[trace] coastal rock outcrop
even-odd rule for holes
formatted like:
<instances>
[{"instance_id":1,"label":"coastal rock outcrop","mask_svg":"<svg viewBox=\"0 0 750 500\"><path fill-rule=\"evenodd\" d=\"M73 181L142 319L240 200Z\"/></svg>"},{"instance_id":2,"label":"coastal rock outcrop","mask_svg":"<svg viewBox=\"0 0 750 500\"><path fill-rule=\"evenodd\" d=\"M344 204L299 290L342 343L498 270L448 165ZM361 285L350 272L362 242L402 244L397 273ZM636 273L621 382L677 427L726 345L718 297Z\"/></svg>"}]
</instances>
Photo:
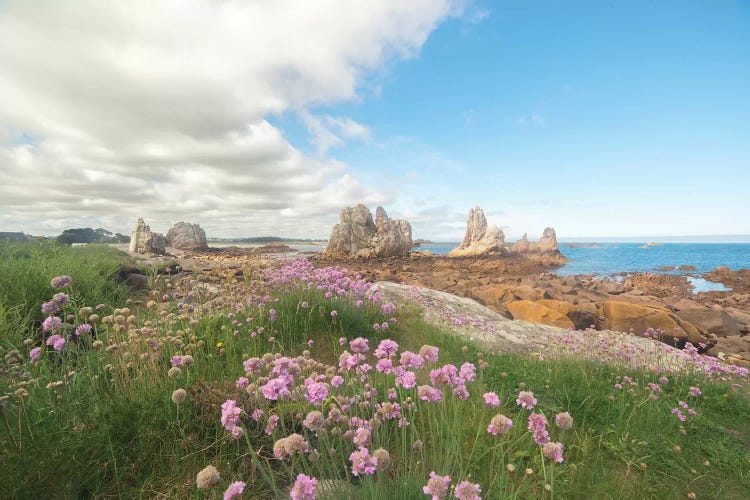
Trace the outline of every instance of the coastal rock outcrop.
<instances>
[{"instance_id":1,"label":"coastal rock outcrop","mask_svg":"<svg viewBox=\"0 0 750 500\"><path fill-rule=\"evenodd\" d=\"M662 331L661 340L680 348L687 342L692 342L702 353L716 343L715 336L680 318L672 312L665 308L640 305L622 301L609 300L598 306L599 314L603 318L602 329L628 332L626 331L633 330L636 335L641 335L650 328ZM706 344L705 348L698 346L702 343Z\"/></svg>"},{"instance_id":2,"label":"coastal rock outcrop","mask_svg":"<svg viewBox=\"0 0 750 500\"><path fill-rule=\"evenodd\" d=\"M170 246L179 249L187 250L208 248L205 232L199 225L186 222L177 222L168 232L166 237Z\"/></svg>"},{"instance_id":3,"label":"coastal rock outcrop","mask_svg":"<svg viewBox=\"0 0 750 500\"><path fill-rule=\"evenodd\" d=\"M559 312L538 302L526 300L521 300L507 304L507 308L515 320L520 320L534 323L538 323L565 328L575 329L575 325L566 315Z\"/></svg>"},{"instance_id":4,"label":"coastal rock outcrop","mask_svg":"<svg viewBox=\"0 0 750 500\"><path fill-rule=\"evenodd\" d=\"M136 227L131 233L129 252L133 254L154 254L161 255L165 254L166 241L164 237L161 233L152 232L149 226L145 224L143 218L139 218Z\"/></svg>"},{"instance_id":5,"label":"coastal rock outcrop","mask_svg":"<svg viewBox=\"0 0 750 500\"><path fill-rule=\"evenodd\" d=\"M408 221L401 219L390 219L383 207L377 207L374 222L370 211L364 204L359 204L354 207L347 207L342 210L339 223L333 227L328 244L323 254L327 256L349 256L369 258L374 257L384 257L407 256L413 246L411 226Z\"/></svg>"},{"instance_id":6,"label":"coastal rock outcrop","mask_svg":"<svg viewBox=\"0 0 750 500\"><path fill-rule=\"evenodd\" d=\"M536 253L559 254L559 251L556 238L556 234L554 228L548 227L544 229L544 230L539 242L529 242L526 234L524 234L522 238L514 243L511 251L519 253Z\"/></svg>"},{"instance_id":7,"label":"coastal rock outcrop","mask_svg":"<svg viewBox=\"0 0 750 500\"><path fill-rule=\"evenodd\" d=\"M484 213L480 207L475 207L469 211L467 222L467 228L462 243L448 254L451 257L460 257L475 256L506 253L504 237L503 231L495 226L488 227Z\"/></svg>"}]
</instances>

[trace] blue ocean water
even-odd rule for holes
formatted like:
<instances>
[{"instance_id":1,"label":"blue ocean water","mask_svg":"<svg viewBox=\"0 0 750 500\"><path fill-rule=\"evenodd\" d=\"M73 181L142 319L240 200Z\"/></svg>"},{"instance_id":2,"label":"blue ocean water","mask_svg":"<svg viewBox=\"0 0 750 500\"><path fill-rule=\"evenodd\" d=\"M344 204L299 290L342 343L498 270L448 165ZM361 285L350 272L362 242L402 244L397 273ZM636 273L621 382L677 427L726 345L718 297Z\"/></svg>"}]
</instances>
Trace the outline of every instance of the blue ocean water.
<instances>
[{"instance_id":1,"label":"blue ocean water","mask_svg":"<svg viewBox=\"0 0 750 500\"><path fill-rule=\"evenodd\" d=\"M564 275L577 274L592 274L605 275L626 272L661 272L679 274L699 275L712 270L718 266L727 266L733 269L750 268L750 243L669 243L652 246L636 243L575 244L561 243L558 248L570 261L563 267L557 270L558 274ZM695 266L696 270L678 270L678 266ZM671 265L671 270L659 269Z\"/></svg>"},{"instance_id":2,"label":"blue ocean water","mask_svg":"<svg viewBox=\"0 0 750 500\"><path fill-rule=\"evenodd\" d=\"M561 275L584 274L608 275L624 272L659 272L692 275L696 276L712 270L718 266L727 266L733 269L750 268L750 243L671 243L644 247L645 243L559 243L559 249L570 261L556 272ZM414 250L429 250L435 254L446 254L459 243L448 242L446 243L427 243ZM695 270L677 270L677 266L696 266ZM657 269L665 266L672 266L671 270Z\"/></svg>"}]
</instances>

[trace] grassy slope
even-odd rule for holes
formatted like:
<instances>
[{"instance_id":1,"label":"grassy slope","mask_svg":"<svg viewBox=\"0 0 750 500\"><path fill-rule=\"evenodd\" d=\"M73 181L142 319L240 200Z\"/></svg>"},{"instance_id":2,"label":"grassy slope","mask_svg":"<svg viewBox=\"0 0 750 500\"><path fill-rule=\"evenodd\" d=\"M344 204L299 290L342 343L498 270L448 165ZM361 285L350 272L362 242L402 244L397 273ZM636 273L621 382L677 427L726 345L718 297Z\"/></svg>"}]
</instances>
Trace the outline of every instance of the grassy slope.
<instances>
[{"instance_id":1,"label":"grassy slope","mask_svg":"<svg viewBox=\"0 0 750 500\"><path fill-rule=\"evenodd\" d=\"M243 392L234 389L234 380L243 374L242 361L275 348L289 354L301 354L307 340L313 338L312 357L334 365L341 350L337 338L368 335L372 346L386 335L372 331L372 322L384 320L376 304L358 308L349 300L328 300L318 291L279 293L280 301L272 304L279 317L272 326L257 308L243 310L233 318L217 314L194 317L170 300L161 314L158 305L139 313L138 325L152 328L160 338L180 339L160 343L158 359L138 359L146 344L136 339L115 351L94 350L86 339L70 354L48 353L42 362L29 368L37 382L23 387L30 396L17 398L7 368L0 377L0 392L11 395L0 404L4 424L0 428L0 494L3 498L136 496L211 497L194 489L195 473L211 462L222 472L222 486L240 478L250 485L245 496L267 497L284 489L291 475L304 470L319 476L347 478L348 452L331 455L324 450L322 439L316 442L324 455L318 463L265 461L250 457L249 446L264 453L273 443L258 424L245 418L248 440L231 441L219 424L219 405L229 397L241 399ZM354 480L358 497L425 498L421 491L430 470L450 475L457 481L470 475L490 497L631 498L683 498L692 491L700 498L750 498L750 406L746 386L733 390L728 383L671 375L658 400L651 400L645 384L658 381L659 374L617 370L608 365L507 356L483 356L488 366L469 387L470 400L460 402L447 393L443 405L420 404L406 431L387 425L375 434L373 447L382 446L390 450L395 464L389 472ZM52 291L46 286L53 275L70 273L82 305L113 301L119 292L105 280L115 256L102 249L91 248L85 259L50 248L14 251L1 265L14 272L12 280L2 273L3 285L14 289L4 292L4 303L20 300L25 322ZM387 336L398 341L402 349L418 350L424 343L441 347L441 363L477 362L476 351L440 329L422 323L416 310L402 310ZM514 402L522 383L534 392L551 425L556 412L569 410L576 422L571 431L550 430L565 446L565 463L552 465L529 439L525 419L529 412L518 408ZM288 402L263 408L280 415L285 432L304 432L293 415L311 410L308 404ZM499 411L514 419L513 433L500 441L484 431L490 418ZM176 380L166 377L170 356L191 351L197 361ZM698 413L683 424L670 411L682 398ZM502 407L490 410L480 398L487 389L499 394ZM189 400L178 406L169 401L172 391L180 386L189 389ZM623 374L638 382L633 394L613 388ZM126 339L110 325L98 325L99 339ZM268 332L253 339L248 332L261 327L278 330L275 345L268 342ZM381 395L385 394L389 379L382 375L373 379ZM704 396L688 400L689 386L700 386ZM420 453L410 449L415 437L425 442ZM46 389L47 382L66 380L60 388ZM510 462L517 470L511 474L505 467ZM302 301L310 302L308 309L299 309ZM107 265L90 266L92 259ZM430 383L424 374L418 383Z\"/></svg>"}]
</instances>

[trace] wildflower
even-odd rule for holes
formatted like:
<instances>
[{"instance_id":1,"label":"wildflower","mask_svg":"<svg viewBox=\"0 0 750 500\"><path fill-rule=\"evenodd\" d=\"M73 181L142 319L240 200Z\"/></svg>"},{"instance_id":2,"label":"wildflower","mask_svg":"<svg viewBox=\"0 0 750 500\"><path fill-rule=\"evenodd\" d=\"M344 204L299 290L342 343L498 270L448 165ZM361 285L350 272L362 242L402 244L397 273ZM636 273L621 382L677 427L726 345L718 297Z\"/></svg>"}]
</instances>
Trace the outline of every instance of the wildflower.
<instances>
[{"instance_id":1,"label":"wildflower","mask_svg":"<svg viewBox=\"0 0 750 500\"><path fill-rule=\"evenodd\" d=\"M476 367L474 364L466 362L468 363L463 363L461 367L459 372L459 376L460 380L464 383L469 382L473 382L476 377Z\"/></svg>"},{"instance_id":2,"label":"wildflower","mask_svg":"<svg viewBox=\"0 0 750 500\"><path fill-rule=\"evenodd\" d=\"M420 348L419 355L427 362L434 363L438 363L439 348L432 346L428 345L424 345Z\"/></svg>"},{"instance_id":3,"label":"wildflower","mask_svg":"<svg viewBox=\"0 0 750 500\"><path fill-rule=\"evenodd\" d=\"M220 477L219 471L213 466L209 465L198 473L196 479L197 488L202 489L209 488L219 483Z\"/></svg>"},{"instance_id":4,"label":"wildflower","mask_svg":"<svg viewBox=\"0 0 750 500\"><path fill-rule=\"evenodd\" d=\"M36 347L31 350L29 354L30 356L30 362L35 363L39 360L41 349L40 347Z\"/></svg>"},{"instance_id":5,"label":"wildflower","mask_svg":"<svg viewBox=\"0 0 750 500\"><path fill-rule=\"evenodd\" d=\"M560 463L564 462L562 450L563 448L563 444L559 442L546 442L543 447L543 452L546 457L555 462Z\"/></svg>"},{"instance_id":6,"label":"wildflower","mask_svg":"<svg viewBox=\"0 0 750 500\"><path fill-rule=\"evenodd\" d=\"M528 477L529 476L533 475L534 471L532 470L534 469L528 468L525 469L525 473Z\"/></svg>"},{"instance_id":7,"label":"wildflower","mask_svg":"<svg viewBox=\"0 0 750 500\"><path fill-rule=\"evenodd\" d=\"M301 303L301 307L304 309L308 308L309 305L308 304L306 301L304 301Z\"/></svg>"},{"instance_id":8,"label":"wildflower","mask_svg":"<svg viewBox=\"0 0 750 500\"><path fill-rule=\"evenodd\" d=\"M53 316L49 316L44 320L43 325L43 331L46 332L53 331L59 328L62 324L62 320L58 317Z\"/></svg>"},{"instance_id":9,"label":"wildflower","mask_svg":"<svg viewBox=\"0 0 750 500\"><path fill-rule=\"evenodd\" d=\"M492 419L490 423L487 428L487 432L495 436L505 434L511 430L512 426L512 420L508 418L501 414L496 414Z\"/></svg>"},{"instance_id":10,"label":"wildflower","mask_svg":"<svg viewBox=\"0 0 750 500\"><path fill-rule=\"evenodd\" d=\"M50 315L55 313L59 311L60 309L59 304L54 301L50 301L48 302L44 302L41 307L41 313L46 314Z\"/></svg>"},{"instance_id":11,"label":"wildflower","mask_svg":"<svg viewBox=\"0 0 750 500\"><path fill-rule=\"evenodd\" d=\"M239 421L242 410L236 406L236 400L227 399L221 406L222 413L221 418L221 422L224 427L231 432L237 425Z\"/></svg>"},{"instance_id":12,"label":"wildflower","mask_svg":"<svg viewBox=\"0 0 750 500\"><path fill-rule=\"evenodd\" d=\"M532 413L528 419L528 429L533 435L536 444L541 446L550 441L550 437L546 428L547 422L546 417L540 413Z\"/></svg>"},{"instance_id":13,"label":"wildflower","mask_svg":"<svg viewBox=\"0 0 750 500\"><path fill-rule=\"evenodd\" d=\"M398 372L395 383L397 387L402 387L405 389L413 389L416 385L416 376L414 372L402 370L403 371Z\"/></svg>"},{"instance_id":14,"label":"wildflower","mask_svg":"<svg viewBox=\"0 0 750 500\"><path fill-rule=\"evenodd\" d=\"M669 383L669 379L665 376L663 376L659 378L659 380L660 384L665 385L666 385Z\"/></svg>"},{"instance_id":15,"label":"wildflower","mask_svg":"<svg viewBox=\"0 0 750 500\"><path fill-rule=\"evenodd\" d=\"M84 323L79 325L78 325L75 331L75 335L79 336L82 334L87 334L91 332L92 327L90 324Z\"/></svg>"},{"instance_id":16,"label":"wildflower","mask_svg":"<svg viewBox=\"0 0 750 500\"><path fill-rule=\"evenodd\" d=\"M56 303L61 307L67 305L69 301L69 297L67 294L63 293L57 293L53 295L52 301Z\"/></svg>"},{"instance_id":17,"label":"wildflower","mask_svg":"<svg viewBox=\"0 0 750 500\"><path fill-rule=\"evenodd\" d=\"M512 473L513 472L517 469L516 468L513 464L510 463L506 465L506 469L507 471Z\"/></svg>"},{"instance_id":18,"label":"wildflower","mask_svg":"<svg viewBox=\"0 0 750 500\"><path fill-rule=\"evenodd\" d=\"M336 318L338 314L339 313L335 310L332 310L330 313L330 314L332 318Z\"/></svg>"},{"instance_id":19,"label":"wildflower","mask_svg":"<svg viewBox=\"0 0 750 500\"><path fill-rule=\"evenodd\" d=\"M223 342L220 342L220 341L216 343L216 348L220 348L219 349L223 347L224 346Z\"/></svg>"},{"instance_id":20,"label":"wildflower","mask_svg":"<svg viewBox=\"0 0 750 500\"><path fill-rule=\"evenodd\" d=\"M317 497L316 488L318 480L314 478L301 473L298 474L290 493L291 500L312 500Z\"/></svg>"},{"instance_id":21,"label":"wildflower","mask_svg":"<svg viewBox=\"0 0 750 500\"><path fill-rule=\"evenodd\" d=\"M236 481L231 483L225 491L223 496L223 500L230 500L242 494L246 485L241 481Z\"/></svg>"},{"instance_id":22,"label":"wildflower","mask_svg":"<svg viewBox=\"0 0 750 500\"><path fill-rule=\"evenodd\" d=\"M483 395L484 400L486 405L493 407L498 407L500 403L499 397L493 392L488 392Z\"/></svg>"},{"instance_id":23,"label":"wildflower","mask_svg":"<svg viewBox=\"0 0 750 500\"><path fill-rule=\"evenodd\" d=\"M388 470L391 464L391 458L389 452L383 448L378 448L373 452L373 456L374 456L377 462L377 470L382 471Z\"/></svg>"},{"instance_id":24,"label":"wildflower","mask_svg":"<svg viewBox=\"0 0 750 500\"><path fill-rule=\"evenodd\" d=\"M282 377L278 377L269 380L268 382L261 387L261 391L266 399L271 400L276 400L280 397L289 396L290 394L286 379Z\"/></svg>"},{"instance_id":25,"label":"wildflower","mask_svg":"<svg viewBox=\"0 0 750 500\"><path fill-rule=\"evenodd\" d=\"M65 339L59 335L55 334L50 337L46 340L46 345L51 346L57 351L61 351L65 343Z\"/></svg>"},{"instance_id":26,"label":"wildflower","mask_svg":"<svg viewBox=\"0 0 750 500\"><path fill-rule=\"evenodd\" d=\"M417 388L419 400L426 401L436 403L442 401L442 391L431 386L427 385L422 385Z\"/></svg>"},{"instance_id":27,"label":"wildflower","mask_svg":"<svg viewBox=\"0 0 750 500\"><path fill-rule=\"evenodd\" d=\"M303 422L303 426L313 431L318 431L322 428L323 424L324 418L323 414L319 411L310 411Z\"/></svg>"},{"instance_id":28,"label":"wildflower","mask_svg":"<svg viewBox=\"0 0 750 500\"><path fill-rule=\"evenodd\" d=\"M359 337L349 342L350 347L354 353L363 353L369 351L369 343L367 339Z\"/></svg>"},{"instance_id":29,"label":"wildflower","mask_svg":"<svg viewBox=\"0 0 750 500\"><path fill-rule=\"evenodd\" d=\"M331 385L334 387L338 387L344 383L344 381L343 377L336 375L338 376L334 376L331 380Z\"/></svg>"},{"instance_id":30,"label":"wildflower","mask_svg":"<svg viewBox=\"0 0 750 500\"><path fill-rule=\"evenodd\" d=\"M186 398L187 394L185 390L185 389L180 388L175 390L172 394L171 398L172 400L175 404L179 404L183 402Z\"/></svg>"},{"instance_id":31,"label":"wildflower","mask_svg":"<svg viewBox=\"0 0 750 500\"><path fill-rule=\"evenodd\" d=\"M276 320L277 313L276 313L275 309L271 308L270 310L269 308L269 321L271 322L275 322Z\"/></svg>"},{"instance_id":32,"label":"wildflower","mask_svg":"<svg viewBox=\"0 0 750 500\"><path fill-rule=\"evenodd\" d=\"M52 288L66 288L70 286L72 282L72 278L66 275L62 275L54 278L51 280L50 284Z\"/></svg>"},{"instance_id":33,"label":"wildflower","mask_svg":"<svg viewBox=\"0 0 750 500\"><path fill-rule=\"evenodd\" d=\"M413 368L420 369L424 367L425 360L422 356L414 353L410 351L405 351L401 353L400 361L400 365L405 369Z\"/></svg>"},{"instance_id":34,"label":"wildflower","mask_svg":"<svg viewBox=\"0 0 750 500\"><path fill-rule=\"evenodd\" d=\"M280 459L287 457L290 457L296 454L303 454L309 452L309 446L304 437L297 433L293 433L287 437L277 440L273 447L275 456Z\"/></svg>"},{"instance_id":35,"label":"wildflower","mask_svg":"<svg viewBox=\"0 0 750 500\"><path fill-rule=\"evenodd\" d=\"M278 415L271 415L269 417L267 425L265 429L265 433L269 435L270 435L275 428L277 428L280 418Z\"/></svg>"},{"instance_id":36,"label":"wildflower","mask_svg":"<svg viewBox=\"0 0 750 500\"><path fill-rule=\"evenodd\" d=\"M263 414L263 410L261 409L257 409L252 412L251 417L255 422L259 421Z\"/></svg>"},{"instance_id":37,"label":"wildflower","mask_svg":"<svg viewBox=\"0 0 750 500\"><path fill-rule=\"evenodd\" d=\"M702 394L701 390L697 387L691 386L690 389L690 395L694 397L698 397L702 395Z\"/></svg>"},{"instance_id":38,"label":"wildflower","mask_svg":"<svg viewBox=\"0 0 750 500\"><path fill-rule=\"evenodd\" d=\"M329 393L327 384L318 382L314 382L310 377L305 380L305 386L306 390L305 395L306 400L314 404L318 404L327 398Z\"/></svg>"},{"instance_id":39,"label":"wildflower","mask_svg":"<svg viewBox=\"0 0 750 500\"><path fill-rule=\"evenodd\" d=\"M522 407L526 409L532 409L536 405L538 401L534 396L533 392L527 391L520 391L516 403Z\"/></svg>"},{"instance_id":40,"label":"wildflower","mask_svg":"<svg viewBox=\"0 0 750 500\"><path fill-rule=\"evenodd\" d=\"M674 407L671 411L671 413L676 415L679 420L683 422L687 420L687 417L681 412L680 408Z\"/></svg>"},{"instance_id":41,"label":"wildflower","mask_svg":"<svg viewBox=\"0 0 750 500\"><path fill-rule=\"evenodd\" d=\"M248 386L249 385L249 381L250 380L245 377L240 377L236 380L235 384L237 388L244 388Z\"/></svg>"},{"instance_id":42,"label":"wildflower","mask_svg":"<svg viewBox=\"0 0 750 500\"><path fill-rule=\"evenodd\" d=\"M431 495L432 500L437 500L446 496L448 492L448 488L451 481L450 476L439 476L433 471L431 471L429 479L426 486L423 487L423 491L425 495Z\"/></svg>"},{"instance_id":43,"label":"wildflower","mask_svg":"<svg viewBox=\"0 0 750 500\"><path fill-rule=\"evenodd\" d=\"M569 430L573 425L573 420L568 411L563 413L558 413L555 418L556 425L563 430Z\"/></svg>"},{"instance_id":44,"label":"wildflower","mask_svg":"<svg viewBox=\"0 0 750 500\"><path fill-rule=\"evenodd\" d=\"M179 377L182 373L180 368L175 366L174 366L169 369L167 374L170 379L174 379Z\"/></svg>"},{"instance_id":45,"label":"wildflower","mask_svg":"<svg viewBox=\"0 0 750 500\"><path fill-rule=\"evenodd\" d=\"M352 463L352 473L355 477L361 474L373 475L377 466L377 460L374 456L370 456L367 448L360 448L360 449L351 453L349 459Z\"/></svg>"},{"instance_id":46,"label":"wildflower","mask_svg":"<svg viewBox=\"0 0 750 500\"><path fill-rule=\"evenodd\" d=\"M423 447L423 441L419 439L417 439L412 445L412 449L415 451L421 451Z\"/></svg>"},{"instance_id":47,"label":"wildflower","mask_svg":"<svg viewBox=\"0 0 750 500\"><path fill-rule=\"evenodd\" d=\"M381 325L381 329L388 329L389 327L389 323L387 322L383 322Z\"/></svg>"},{"instance_id":48,"label":"wildflower","mask_svg":"<svg viewBox=\"0 0 750 500\"><path fill-rule=\"evenodd\" d=\"M375 357L380 359L389 357L391 355L396 354L398 348L398 344L394 341L390 339L383 339L379 344L377 348L374 352Z\"/></svg>"},{"instance_id":49,"label":"wildflower","mask_svg":"<svg viewBox=\"0 0 750 500\"><path fill-rule=\"evenodd\" d=\"M460 500L482 500L478 493L481 493L481 489L479 484L468 482L470 481L461 481L456 487L454 491L455 497Z\"/></svg>"}]
</instances>

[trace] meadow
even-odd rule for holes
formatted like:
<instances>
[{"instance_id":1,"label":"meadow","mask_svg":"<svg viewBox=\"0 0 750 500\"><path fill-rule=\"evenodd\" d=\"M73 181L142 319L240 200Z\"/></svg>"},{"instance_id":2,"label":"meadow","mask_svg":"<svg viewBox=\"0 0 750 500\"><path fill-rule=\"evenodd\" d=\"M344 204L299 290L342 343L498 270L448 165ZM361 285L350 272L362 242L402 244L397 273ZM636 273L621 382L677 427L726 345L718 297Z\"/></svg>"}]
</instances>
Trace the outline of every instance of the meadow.
<instances>
[{"instance_id":1,"label":"meadow","mask_svg":"<svg viewBox=\"0 0 750 500\"><path fill-rule=\"evenodd\" d=\"M385 301L354 273L338 268L315 269L307 260L249 263L240 277L218 271L212 276L162 276L150 273L151 292L135 294L113 280L125 256L106 246L74 248L42 243L0 245L0 498L395 498L402 499L441 498L750 498L750 398L747 370L723 368L694 352L695 370L635 368L613 350L608 357L584 358L569 348L543 357L488 353L452 334L450 328L424 322L417 303L398 305Z\"/></svg>"}]
</instances>

